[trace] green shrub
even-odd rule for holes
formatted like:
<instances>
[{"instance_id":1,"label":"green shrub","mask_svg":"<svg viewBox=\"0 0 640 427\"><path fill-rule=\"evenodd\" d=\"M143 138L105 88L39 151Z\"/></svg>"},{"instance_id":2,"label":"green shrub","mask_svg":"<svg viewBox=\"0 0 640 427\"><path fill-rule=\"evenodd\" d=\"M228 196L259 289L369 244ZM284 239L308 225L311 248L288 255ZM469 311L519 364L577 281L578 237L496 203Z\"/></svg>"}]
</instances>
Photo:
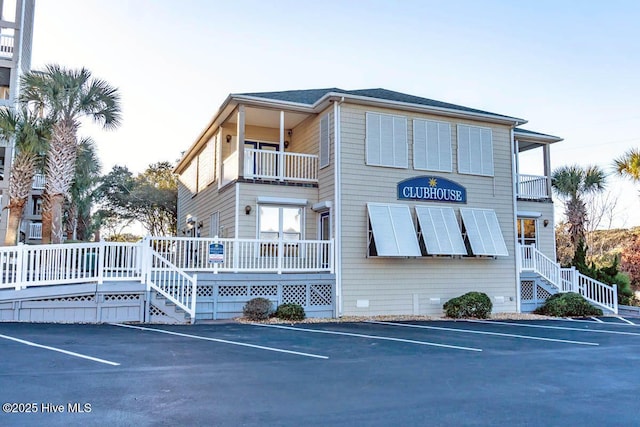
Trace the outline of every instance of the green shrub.
<instances>
[{"instance_id":1,"label":"green shrub","mask_svg":"<svg viewBox=\"0 0 640 427\"><path fill-rule=\"evenodd\" d=\"M250 320L257 321L262 320L266 320L273 311L273 309L271 301L265 298L259 298L254 298L250 300L245 304L243 308L243 312L244 316Z\"/></svg>"},{"instance_id":2,"label":"green shrub","mask_svg":"<svg viewBox=\"0 0 640 427\"><path fill-rule=\"evenodd\" d=\"M546 300L543 306L536 309L533 313L558 317L569 317L576 316L581 317L598 315L602 315L602 310L593 306L583 297L576 293L571 292L567 293L558 293L553 295Z\"/></svg>"},{"instance_id":3,"label":"green shrub","mask_svg":"<svg viewBox=\"0 0 640 427\"><path fill-rule=\"evenodd\" d=\"M306 316L304 309L301 305L293 303L286 303L278 306L275 313L275 316L280 319L297 321L298 320L303 320Z\"/></svg>"},{"instance_id":4,"label":"green shrub","mask_svg":"<svg viewBox=\"0 0 640 427\"><path fill-rule=\"evenodd\" d=\"M492 310L492 304L490 298L485 293L475 292L469 292L461 296L452 299L446 302L443 307L447 317L456 318L470 317L475 318L484 319L488 318Z\"/></svg>"}]
</instances>

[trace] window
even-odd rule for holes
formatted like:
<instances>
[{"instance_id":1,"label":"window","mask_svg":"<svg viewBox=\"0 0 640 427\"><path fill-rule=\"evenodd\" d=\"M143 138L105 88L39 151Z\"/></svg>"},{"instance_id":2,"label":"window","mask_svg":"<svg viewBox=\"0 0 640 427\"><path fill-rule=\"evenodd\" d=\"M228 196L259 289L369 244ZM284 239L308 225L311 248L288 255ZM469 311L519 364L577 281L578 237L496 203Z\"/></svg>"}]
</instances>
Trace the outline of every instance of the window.
<instances>
[{"instance_id":1,"label":"window","mask_svg":"<svg viewBox=\"0 0 640 427\"><path fill-rule=\"evenodd\" d=\"M458 137L458 172L464 174L469 174L490 176L494 176L492 134L491 129L465 125L457 125Z\"/></svg>"},{"instance_id":2,"label":"window","mask_svg":"<svg viewBox=\"0 0 640 427\"><path fill-rule=\"evenodd\" d=\"M197 168L197 180L198 192L201 191L214 181L216 168L215 165L216 148L215 139L213 138L208 141L206 145L198 155L197 160L198 165Z\"/></svg>"},{"instance_id":3,"label":"window","mask_svg":"<svg viewBox=\"0 0 640 427\"><path fill-rule=\"evenodd\" d=\"M197 159L193 159L185 169L179 177L180 182L186 187L188 191L195 195L197 191Z\"/></svg>"},{"instance_id":4,"label":"window","mask_svg":"<svg viewBox=\"0 0 640 427\"><path fill-rule=\"evenodd\" d=\"M215 212L211 214L210 219L210 224L209 233L210 237L220 237L219 229L220 231L219 222L219 212Z\"/></svg>"},{"instance_id":5,"label":"window","mask_svg":"<svg viewBox=\"0 0 640 427\"><path fill-rule=\"evenodd\" d=\"M319 160L320 162L319 167L323 168L329 165L330 161L330 138L329 117L329 113L320 119L320 141L319 152L320 156Z\"/></svg>"},{"instance_id":6,"label":"window","mask_svg":"<svg viewBox=\"0 0 640 427\"><path fill-rule=\"evenodd\" d=\"M453 208L443 207L431 207L417 206L415 208L421 230L422 237L426 250L429 255L467 255L467 251L462 236Z\"/></svg>"},{"instance_id":7,"label":"window","mask_svg":"<svg viewBox=\"0 0 640 427\"><path fill-rule=\"evenodd\" d=\"M474 255L503 256L508 256L508 252L499 224L495 211L490 209L476 209L464 208L460 210L466 233L468 242Z\"/></svg>"},{"instance_id":8,"label":"window","mask_svg":"<svg viewBox=\"0 0 640 427\"><path fill-rule=\"evenodd\" d=\"M405 205L398 205L369 203L367 206L369 218L369 256L421 256L419 245L410 212L409 207Z\"/></svg>"},{"instance_id":9,"label":"window","mask_svg":"<svg viewBox=\"0 0 640 427\"><path fill-rule=\"evenodd\" d=\"M299 240L303 238L302 232L303 226L303 217L304 211L302 207L285 207L277 206L261 205L259 208L259 238L263 240L277 240L281 239L286 241Z\"/></svg>"},{"instance_id":10,"label":"window","mask_svg":"<svg viewBox=\"0 0 640 427\"><path fill-rule=\"evenodd\" d=\"M414 119L413 123L414 165L414 169L452 172L452 167L451 132L449 123L424 120Z\"/></svg>"},{"instance_id":11,"label":"window","mask_svg":"<svg viewBox=\"0 0 640 427\"><path fill-rule=\"evenodd\" d=\"M530 245L537 246L536 219L530 218L518 218L517 225L518 243L522 245Z\"/></svg>"},{"instance_id":12,"label":"window","mask_svg":"<svg viewBox=\"0 0 640 427\"><path fill-rule=\"evenodd\" d=\"M366 165L387 166L401 168L408 168L407 130L407 119L404 117L373 113L366 113Z\"/></svg>"}]
</instances>

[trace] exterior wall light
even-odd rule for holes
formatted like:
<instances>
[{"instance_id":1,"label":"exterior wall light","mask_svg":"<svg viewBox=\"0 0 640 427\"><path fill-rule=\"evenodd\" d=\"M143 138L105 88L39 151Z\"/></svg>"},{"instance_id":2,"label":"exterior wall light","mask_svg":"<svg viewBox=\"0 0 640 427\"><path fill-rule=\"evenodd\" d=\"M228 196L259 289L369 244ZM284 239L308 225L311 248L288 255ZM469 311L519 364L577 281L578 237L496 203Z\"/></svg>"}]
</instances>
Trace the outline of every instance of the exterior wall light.
<instances>
[{"instance_id":1,"label":"exterior wall light","mask_svg":"<svg viewBox=\"0 0 640 427\"><path fill-rule=\"evenodd\" d=\"M246 205L245 208L245 213L246 215L250 215L251 211L252 211L252 207L250 205Z\"/></svg>"},{"instance_id":2,"label":"exterior wall light","mask_svg":"<svg viewBox=\"0 0 640 427\"><path fill-rule=\"evenodd\" d=\"M544 227L547 227L549 224L549 220L547 219L546 218L543 222Z\"/></svg>"},{"instance_id":3,"label":"exterior wall light","mask_svg":"<svg viewBox=\"0 0 640 427\"><path fill-rule=\"evenodd\" d=\"M232 135L228 134L226 136L226 142L229 143L230 143L232 139Z\"/></svg>"}]
</instances>

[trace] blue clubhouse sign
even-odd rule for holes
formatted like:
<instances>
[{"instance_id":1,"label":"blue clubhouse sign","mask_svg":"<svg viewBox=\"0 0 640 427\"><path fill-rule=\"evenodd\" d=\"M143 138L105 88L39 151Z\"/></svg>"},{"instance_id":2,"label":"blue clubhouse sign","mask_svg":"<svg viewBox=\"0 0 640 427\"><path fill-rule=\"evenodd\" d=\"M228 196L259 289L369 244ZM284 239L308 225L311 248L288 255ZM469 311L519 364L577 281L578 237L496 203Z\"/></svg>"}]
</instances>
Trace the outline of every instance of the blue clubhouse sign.
<instances>
[{"instance_id":1,"label":"blue clubhouse sign","mask_svg":"<svg viewBox=\"0 0 640 427\"><path fill-rule=\"evenodd\" d=\"M457 183L444 178L433 176L420 176L401 181L397 185L397 198L400 200L411 200L441 202L456 203L466 203L466 189Z\"/></svg>"}]
</instances>

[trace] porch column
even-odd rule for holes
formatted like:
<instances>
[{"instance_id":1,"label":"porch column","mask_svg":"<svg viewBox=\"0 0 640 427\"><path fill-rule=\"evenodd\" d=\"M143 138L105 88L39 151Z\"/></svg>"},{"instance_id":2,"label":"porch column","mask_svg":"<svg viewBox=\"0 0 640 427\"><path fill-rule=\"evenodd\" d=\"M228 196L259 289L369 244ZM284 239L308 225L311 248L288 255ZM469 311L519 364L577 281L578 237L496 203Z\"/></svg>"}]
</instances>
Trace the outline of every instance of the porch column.
<instances>
[{"instance_id":1,"label":"porch column","mask_svg":"<svg viewBox=\"0 0 640 427\"><path fill-rule=\"evenodd\" d=\"M550 145L546 143L543 147L543 152L544 174L546 178L547 197L552 198L552 181L551 177L552 173L550 163Z\"/></svg>"},{"instance_id":2,"label":"porch column","mask_svg":"<svg viewBox=\"0 0 640 427\"><path fill-rule=\"evenodd\" d=\"M236 140L237 144L238 162L238 177L244 177L244 153L245 131L245 105L239 105L237 115L237 136Z\"/></svg>"},{"instance_id":3,"label":"porch column","mask_svg":"<svg viewBox=\"0 0 640 427\"><path fill-rule=\"evenodd\" d=\"M519 166L519 142L518 140L514 138L514 151L515 163L514 161L515 169L515 185L516 197L520 195L520 187Z\"/></svg>"},{"instance_id":4,"label":"porch column","mask_svg":"<svg viewBox=\"0 0 640 427\"><path fill-rule=\"evenodd\" d=\"M284 152L285 148L284 146L285 130L284 111L280 111L280 128L279 126L280 133L279 144L278 163L277 161L278 166L278 170L277 172L278 176L278 180L284 180L284 161L285 157Z\"/></svg>"}]
</instances>

